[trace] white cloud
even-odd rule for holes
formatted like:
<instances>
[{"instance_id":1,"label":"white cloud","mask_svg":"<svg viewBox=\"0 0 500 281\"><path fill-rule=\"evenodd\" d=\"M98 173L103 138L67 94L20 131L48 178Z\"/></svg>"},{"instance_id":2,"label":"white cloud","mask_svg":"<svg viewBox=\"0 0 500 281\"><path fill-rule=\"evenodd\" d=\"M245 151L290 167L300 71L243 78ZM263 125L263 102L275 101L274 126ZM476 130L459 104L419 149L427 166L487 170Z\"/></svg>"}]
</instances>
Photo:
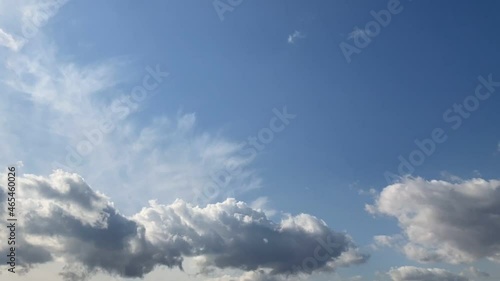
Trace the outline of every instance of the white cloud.
<instances>
[{"instance_id":1,"label":"white cloud","mask_svg":"<svg viewBox=\"0 0 500 281\"><path fill-rule=\"evenodd\" d=\"M498 234L500 230L500 181L496 180L471 179L455 183L435 180L427 181L421 178L403 178L401 182L385 187L373 205L367 205L367 210L373 214L380 214L395 217L402 229L402 240L396 240L395 247L400 249L410 258L422 262L439 262L456 263L471 262L479 259L486 258L493 261L500 262L500 238ZM383 244L392 243L391 239L377 239Z\"/></svg>"},{"instance_id":2,"label":"white cloud","mask_svg":"<svg viewBox=\"0 0 500 281\"><path fill-rule=\"evenodd\" d=\"M443 269L435 268L421 268L410 266L405 266L397 268L391 269L388 274L389 274L393 281L469 281L469 279L463 276L456 274L450 272Z\"/></svg>"},{"instance_id":3,"label":"white cloud","mask_svg":"<svg viewBox=\"0 0 500 281\"><path fill-rule=\"evenodd\" d=\"M295 43L300 39L304 39L306 36L302 32L298 31L294 31L293 33L289 35L287 41L289 44L293 44Z\"/></svg>"},{"instance_id":4,"label":"white cloud","mask_svg":"<svg viewBox=\"0 0 500 281\"><path fill-rule=\"evenodd\" d=\"M12 34L7 33L3 30L0 27L0 45L4 46L14 51L18 51L24 44L24 40L20 39L15 39Z\"/></svg>"},{"instance_id":5,"label":"white cloud","mask_svg":"<svg viewBox=\"0 0 500 281\"><path fill-rule=\"evenodd\" d=\"M123 63L116 60L112 60L85 65L76 65L70 62L59 60L57 56L57 51L55 47L51 46L40 49L30 49L23 53L10 56L6 62L6 70L9 70L5 83L13 90L23 95L38 106L45 106L49 110L66 117L78 116L71 121L83 118L88 119L94 117L97 113L96 105L92 103L95 96L103 91L108 90L120 82L117 77L117 70Z\"/></svg>"},{"instance_id":6,"label":"white cloud","mask_svg":"<svg viewBox=\"0 0 500 281\"><path fill-rule=\"evenodd\" d=\"M3 12L0 21L0 44L9 48L14 51L19 51L32 39L39 34L42 27L53 17L59 12L60 8L68 2L68 0L20 0L16 1L4 0L0 0L0 10Z\"/></svg>"},{"instance_id":7,"label":"white cloud","mask_svg":"<svg viewBox=\"0 0 500 281\"><path fill-rule=\"evenodd\" d=\"M241 152L241 147L237 144L223 138L206 133L195 133L196 118L194 114L183 114L174 119L165 117L155 119L152 123L143 128L133 125L117 129L115 133L116 137L112 137L105 141L87 158L88 164L83 165L82 169L90 182L122 182L121 188L124 192L119 200L122 206L133 197L137 201L134 209L143 204L149 199L156 198L166 202L179 198L198 204L205 204L226 198L244 191L260 187L260 180L248 166L252 161ZM100 167L98 175L91 172L96 166ZM114 186L110 184L108 192L113 192Z\"/></svg>"},{"instance_id":8,"label":"white cloud","mask_svg":"<svg viewBox=\"0 0 500 281\"><path fill-rule=\"evenodd\" d=\"M374 244L371 246L375 249L379 248L380 247L400 247L401 243L405 243L402 235L396 235L392 236L386 235L376 235L378 236L374 236Z\"/></svg>"}]
</instances>

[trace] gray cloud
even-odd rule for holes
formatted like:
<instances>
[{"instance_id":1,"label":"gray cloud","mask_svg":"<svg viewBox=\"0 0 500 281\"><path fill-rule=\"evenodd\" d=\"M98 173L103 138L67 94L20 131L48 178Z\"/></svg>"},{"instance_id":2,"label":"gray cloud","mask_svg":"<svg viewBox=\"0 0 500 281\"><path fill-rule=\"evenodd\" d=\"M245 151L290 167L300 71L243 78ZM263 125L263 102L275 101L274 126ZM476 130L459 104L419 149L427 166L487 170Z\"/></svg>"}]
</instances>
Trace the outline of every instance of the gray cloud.
<instances>
[{"instance_id":1,"label":"gray cloud","mask_svg":"<svg viewBox=\"0 0 500 281\"><path fill-rule=\"evenodd\" d=\"M468 268L468 274L475 278L489 278L490 276L490 274L486 272L482 271L478 269L473 266L472 266Z\"/></svg>"},{"instance_id":2,"label":"gray cloud","mask_svg":"<svg viewBox=\"0 0 500 281\"><path fill-rule=\"evenodd\" d=\"M19 201L23 203L19 210L23 223L22 236L19 236L19 263L26 266L61 259L67 264L82 268L78 273L68 269L60 275L69 280L82 280L92 272L99 271L126 277L142 277L157 266L178 267L182 269L183 258L196 256L200 272L208 272L212 269L238 269L251 272L265 272L270 276L333 270L338 267L361 263L367 260L367 255L360 253L349 236L332 230L321 220L306 214L285 217L278 223L272 221L262 212L253 209L244 203L231 199L204 207L194 207L180 199L169 205L162 205L153 201L134 216L127 217L119 213L104 195L95 191L78 175L57 171L48 177L28 175L19 179Z\"/></svg>"},{"instance_id":3,"label":"gray cloud","mask_svg":"<svg viewBox=\"0 0 500 281\"><path fill-rule=\"evenodd\" d=\"M393 281L469 281L469 279L463 276L452 273L443 269L433 268L421 268L410 266L405 266L397 268L391 269L388 273Z\"/></svg>"},{"instance_id":4,"label":"gray cloud","mask_svg":"<svg viewBox=\"0 0 500 281\"><path fill-rule=\"evenodd\" d=\"M473 179L456 183L435 180L427 181L421 178L404 178L401 182L388 186L382 191L374 204L367 206L367 210L374 214L380 214L395 217L402 229L401 239L393 239L396 243L395 247L399 248L410 258L422 262L441 262L454 263L471 262L482 258L486 258L493 261L500 262L500 201L500 181L494 180Z\"/></svg>"}]
</instances>

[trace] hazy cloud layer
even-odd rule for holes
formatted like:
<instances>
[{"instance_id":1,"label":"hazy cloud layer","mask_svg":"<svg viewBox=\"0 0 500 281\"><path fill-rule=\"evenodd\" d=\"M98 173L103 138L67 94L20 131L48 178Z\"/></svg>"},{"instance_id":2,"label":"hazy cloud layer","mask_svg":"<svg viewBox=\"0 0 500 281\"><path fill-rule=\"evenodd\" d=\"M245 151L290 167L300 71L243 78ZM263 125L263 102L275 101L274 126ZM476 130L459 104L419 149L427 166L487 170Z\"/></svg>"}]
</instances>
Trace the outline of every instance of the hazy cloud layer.
<instances>
[{"instance_id":1,"label":"hazy cloud layer","mask_svg":"<svg viewBox=\"0 0 500 281\"><path fill-rule=\"evenodd\" d=\"M252 271L246 272L240 276L236 277L228 275L225 275L221 277L207 279L207 281L279 281L286 280L286 277L280 276L276 276L270 275L266 272L261 270L257 271Z\"/></svg>"},{"instance_id":2,"label":"hazy cloud layer","mask_svg":"<svg viewBox=\"0 0 500 281\"><path fill-rule=\"evenodd\" d=\"M398 220L403 235L376 237L376 242L400 248L409 258L423 262L444 262L453 263L470 262L483 258L498 262L500 261L500 200L500 181L494 180L473 179L456 183L435 180L429 181L420 178L405 178L401 182L386 187L380 194L373 205L368 205L367 210L374 214L380 214L394 217Z\"/></svg>"},{"instance_id":3,"label":"hazy cloud layer","mask_svg":"<svg viewBox=\"0 0 500 281\"><path fill-rule=\"evenodd\" d=\"M170 205L162 205L153 201L132 217L127 217L119 213L107 197L89 187L79 175L56 171L48 177L28 175L19 179L19 214L23 222L23 231L19 233L20 265L43 263L57 259L71 265L84 266L77 274L70 271L62 274L68 279L81 279L82 272L90 273L96 270L128 277L140 277L161 265L181 268L184 257L196 257L201 272L209 272L213 269L236 269L255 272L248 275L260 276L263 269L270 275L309 273L318 270L333 270L337 267L360 263L366 261L367 256L360 253L348 235L331 230L323 221L306 214L285 217L278 223L269 220L264 213L253 209L244 203L231 199L201 208L192 206L179 199ZM304 261L316 256L322 257L314 260L316 267L303 267Z\"/></svg>"},{"instance_id":4,"label":"hazy cloud layer","mask_svg":"<svg viewBox=\"0 0 500 281\"><path fill-rule=\"evenodd\" d=\"M469 279L463 276L456 274L450 272L443 269L435 268L421 268L410 266L404 266L399 268L391 269L388 273L393 281L469 281Z\"/></svg>"}]
</instances>

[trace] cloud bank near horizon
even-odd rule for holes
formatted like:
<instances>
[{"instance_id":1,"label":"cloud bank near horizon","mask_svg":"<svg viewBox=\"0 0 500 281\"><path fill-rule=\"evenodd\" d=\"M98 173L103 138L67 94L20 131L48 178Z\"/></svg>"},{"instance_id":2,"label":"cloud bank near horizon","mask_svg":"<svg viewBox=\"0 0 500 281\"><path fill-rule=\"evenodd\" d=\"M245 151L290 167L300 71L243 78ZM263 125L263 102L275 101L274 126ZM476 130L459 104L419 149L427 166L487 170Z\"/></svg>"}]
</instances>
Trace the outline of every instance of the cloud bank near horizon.
<instances>
[{"instance_id":1,"label":"cloud bank near horizon","mask_svg":"<svg viewBox=\"0 0 500 281\"><path fill-rule=\"evenodd\" d=\"M133 216L127 217L121 214L105 195L92 189L79 175L57 170L48 177L29 175L18 178L19 217L23 220L23 231L19 233L18 241L22 248L18 261L27 269L37 264L58 260L82 268L79 273L67 272L61 274L68 280L81 280L93 272L98 271L125 277L142 277L158 266L182 268L184 257L195 257L201 272L209 272L215 269L236 269L248 272L264 270L271 276L292 275L302 273L310 274L316 271L332 271L338 268L366 262L368 255L361 253L347 233L337 232L328 227L324 221L308 214L290 215L283 218L278 224L267 218L264 212L253 209L245 203L230 199L203 207L193 206L180 199L169 205L161 205L154 201ZM0 198L5 197L6 188L1 186ZM5 216L4 206L0 206L2 211L1 216Z\"/></svg>"}]
</instances>

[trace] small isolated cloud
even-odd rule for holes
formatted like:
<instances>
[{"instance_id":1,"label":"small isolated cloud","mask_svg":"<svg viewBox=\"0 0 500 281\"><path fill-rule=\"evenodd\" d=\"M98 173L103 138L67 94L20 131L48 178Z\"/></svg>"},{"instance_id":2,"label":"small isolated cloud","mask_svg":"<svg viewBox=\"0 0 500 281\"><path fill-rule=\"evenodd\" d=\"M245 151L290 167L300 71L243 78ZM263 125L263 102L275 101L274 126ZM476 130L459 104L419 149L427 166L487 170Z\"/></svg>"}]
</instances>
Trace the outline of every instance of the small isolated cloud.
<instances>
[{"instance_id":1,"label":"small isolated cloud","mask_svg":"<svg viewBox=\"0 0 500 281\"><path fill-rule=\"evenodd\" d=\"M60 274L68 280L83 279L96 271L124 277L142 277L158 266L175 267L182 269L184 258L195 257L201 273L227 269L241 270L256 280L277 280L286 275L309 274L319 271L333 271L339 267L345 267L365 262L369 256L361 253L347 234L334 231L323 221L308 214L283 217L280 222L271 221L263 212L253 209L245 203L230 199L203 207L193 206L180 199L169 205L163 205L153 201L133 216L125 216L118 211L106 196L94 190L78 175L57 170L48 177L29 175L18 178L18 200L23 203L18 215L23 221L23 232L18 234L18 243L24 246L18 257L19 264L27 266L59 260L71 266ZM0 186L0 219L6 220L5 202L6 186ZM6 245L2 245L0 255L6 256ZM6 241L6 232L0 232L0 240ZM7 182L4 174L1 182Z\"/></svg>"},{"instance_id":2,"label":"small isolated cloud","mask_svg":"<svg viewBox=\"0 0 500 281\"><path fill-rule=\"evenodd\" d=\"M298 40L303 39L306 37L302 32L298 31L294 31L294 33L290 34L288 37L287 41L289 44L293 44L298 41Z\"/></svg>"},{"instance_id":3,"label":"small isolated cloud","mask_svg":"<svg viewBox=\"0 0 500 281\"><path fill-rule=\"evenodd\" d=\"M469 279L463 276L456 274L450 272L443 269L435 268L421 268L410 266L402 266L404 267L395 268L391 269L388 273L393 281L469 281Z\"/></svg>"},{"instance_id":4,"label":"small isolated cloud","mask_svg":"<svg viewBox=\"0 0 500 281\"><path fill-rule=\"evenodd\" d=\"M500 202L500 180L493 180L475 179L452 182L437 180L428 181L421 178L404 178L398 183L385 187L378 197L373 205L366 205L367 210L371 213L389 216L396 218L403 232L398 237L378 236L375 242L380 245L391 245L403 251L407 257L420 262L444 262L454 264L474 261L485 258L495 262L500 262Z\"/></svg>"},{"instance_id":5,"label":"small isolated cloud","mask_svg":"<svg viewBox=\"0 0 500 281\"><path fill-rule=\"evenodd\" d=\"M358 194L360 195L373 196L377 193L376 189L372 188L368 189L369 190L361 189L362 188L358 189Z\"/></svg>"}]
</instances>

